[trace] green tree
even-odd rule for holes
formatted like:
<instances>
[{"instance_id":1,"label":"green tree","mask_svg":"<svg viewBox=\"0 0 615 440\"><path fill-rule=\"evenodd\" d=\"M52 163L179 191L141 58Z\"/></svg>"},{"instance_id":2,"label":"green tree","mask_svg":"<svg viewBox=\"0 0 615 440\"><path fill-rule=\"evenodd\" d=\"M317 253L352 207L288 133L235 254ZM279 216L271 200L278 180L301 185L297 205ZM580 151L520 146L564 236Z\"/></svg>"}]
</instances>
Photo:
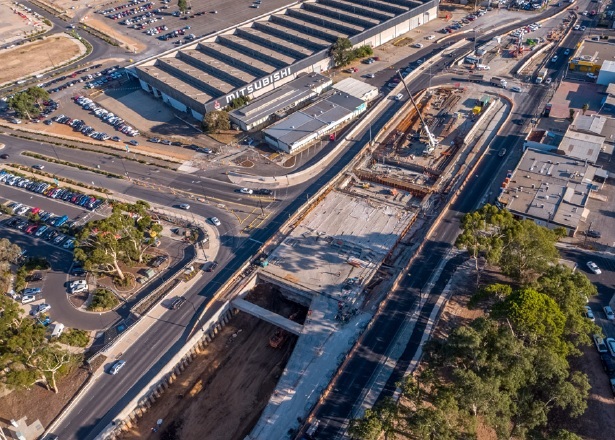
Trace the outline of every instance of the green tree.
<instances>
[{"instance_id":1,"label":"green tree","mask_svg":"<svg viewBox=\"0 0 615 440\"><path fill-rule=\"evenodd\" d=\"M187 0L178 0L178 7L181 12L181 13L185 13L188 9L188 7Z\"/></svg>"},{"instance_id":2,"label":"green tree","mask_svg":"<svg viewBox=\"0 0 615 440\"><path fill-rule=\"evenodd\" d=\"M25 117L31 119L37 116L41 113L41 103L49 99L49 93L40 87L31 87L26 90L15 94L8 102L8 106L17 113L18 117Z\"/></svg>"},{"instance_id":3,"label":"green tree","mask_svg":"<svg viewBox=\"0 0 615 440\"><path fill-rule=\"evenodd\" d=\"M511 213L505 210L501 210L494 206L487 204L478 210L464 215L461 222L462 226L462 231L456 241L456 247L467 250L474 262L477 277L476 282L478 286L480 279L480 273L485 268L478 263L483 259L486 263L495 264L499 263L504 247L504 239L506 236L506 232L512 225L514 221Z\"/></svg>"},{"instance_id":4,"label":"green tree","mask_svg":"<svg viewBox=\"0 0 615 440\"><path fill-rule=\"evenodd\" d=\"M142 261L144 253L151 245L145 241L145 236L148 231L161 231L160 225L153 223L151 218L147 213L148 205L142 201L134 204L114 204L112 214L106 218L88 222L77 236L77 244L74 252L75 258L83 263L85 270L116 276L121 280L125 278L120 266L120 262L130 263Z\"/></svg>"},{"instance_id":5,"label":"green tree","mask_svg":"<svg viewBox=\"0 0 615 440\"><path fill-rule=\"evenodd\" d=\"M21 254L21 248L18 246L12 243L6 238L0 238L0 288L5 292L9 291L9 283L11 278L10 265L18 259Z\"/></svg>"},{"instance_id":6,"label":"green tree","mask_svg":"<svg viewBox=\"0 0 615 440\"><path fill-rule=\"evenodd\" d=\"M499 306L494 311L495 315L510 320L515 332L529 343L533 345L540 341L547 342L549 346L567 355L567 350L562 346L565 322L565 317L556 302L548 296L530 288L524 288L515 291Z\"/></svg>"},{"instance_id":7,"label":"green tree","mask_svg":"<svg viewBox=\"0 0 615 440\"><path fill-rule=\"evenodd\" d=\"M332 45L330 49L329 54L333 59L336 66L340 66L342 67L348 64L352 61L352 45L351 41L347 38L338 38L336 42Z\"/></svg>"},{"instance_id":8,"label":"green tree","mask_svg":"<svg viewBox=\"0 0 615 440\"><path fill-rule=\"evenodd\" d=\"M555 433L551 436L550 436L548 440L583 440L581 437L575 434L563 429L560 429Z\"/></svg>"},{"instance_id":9,"label":"green tree","mask_svg":"<svg viewBox=\"0 0 615 440\"><path fill-rule=\"evenodd\" d=\"M564 265L556 265L550 267L533 285L536 290L547 295L555 301L564 315L566 321L564 331L565 340L569 343L571 352L580 353L578 349L579 345L591 345L589 334L600 333L597 325L584 317L584 307L587 300L598 293L594 284L580 271L574 271Z\"/></svg>"},{"instance_id":10,"label":"green tree","mask_svg":"<svg viewBox=\"0 0 615 440\"><path fill-rule=\"evenodd\" d=\"M228 112L221 110L214 110L216 111L211 111L205 114L203 121L203 129L208 133L219 133L220 131L229 130L230 128L230 121L229 117Z\"/></svg>"},{"instance_id":11,"label":"green tree","mask_svg":"<svg viewBox=\"0 0 615 440\"><path fill-rule=\"evenodd\" d=\"M106 311L111 310L116 307L119 303L119 301L112 291L105 289L97 289L94 293L92 300L88 308L89 311Z\"/></svg>"},{"instance_id":12,"label":"green tree","mask_svg":"<svg viewBox=\"0 0 615 440\"><path fill-rule=\"evenodd\" d=\"M586 104L583 104L582 109L582 113L584 116L587 110L588 110L590 106L589 103L585 103Z\"/></svg>"},{"instance_id":13,"label":"green tree","mask_svg":"<svg viewBox=\"0 0 615 440\"><path fill-rule=\"evenodd\" d=\"M512 278L519 281L527 281L547 270L549 266L556 263L560 255L555 245L561 234L561 230L552 230L538 225L530 220L513 221L511 226L506 231L503 250L499 261L499 265L503 273Z\"/></svg>"},{"instance_id":14,"label":"green tree","mask_svg":"<svg viewBox=\"0 0 615 440\"><path fill-rule=\"evenodd\" d=\"M351 421L349 431L352 436L364 440L378 440L383 432L386 439L397 430L395 426L398 421L398 404L390 398L386 398L372 409L367 409L362 418Z\"/></svg>"}]
</instances>

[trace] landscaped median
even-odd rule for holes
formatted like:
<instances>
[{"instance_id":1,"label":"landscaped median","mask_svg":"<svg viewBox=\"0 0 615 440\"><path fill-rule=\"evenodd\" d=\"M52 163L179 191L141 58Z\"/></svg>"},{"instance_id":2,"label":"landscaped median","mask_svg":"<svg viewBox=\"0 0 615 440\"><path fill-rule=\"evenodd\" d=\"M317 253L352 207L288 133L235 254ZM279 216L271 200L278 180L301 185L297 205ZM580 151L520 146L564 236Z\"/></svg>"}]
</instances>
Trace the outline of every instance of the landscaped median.
<instances>
[{"instance_id":1,"label":"landscaped median","mask_svg":"<svg viewBox=\"0 0 615 440\"><path fill-rule=\"evenodd\" d=\"M120 179L124 179L124 176L112 173L106 171L67 161L61 160L44 155L27 151L21 153L22 155L34 158L48 162L72 167L84 171L88 171L99 174L109 177Z\"/></svg>"},{"instance_id":2,"label":"landscaped median","mask_svg":"<svg viewBox=\"0 0 615 440\"><path fill-rule=\"evenodd\" d=\"M33 178L39 181L56 184L56 181L61 182L65 188L69 188L78 191L88 190L93 197L104 199L108 198L110 191L104 188L87 185L65 178L56 176L52 174L40 171L35 172L29 167L17 164L5 164L1 167L14 175L18 175L24 177Z\"/></svg>"}]
</instances>

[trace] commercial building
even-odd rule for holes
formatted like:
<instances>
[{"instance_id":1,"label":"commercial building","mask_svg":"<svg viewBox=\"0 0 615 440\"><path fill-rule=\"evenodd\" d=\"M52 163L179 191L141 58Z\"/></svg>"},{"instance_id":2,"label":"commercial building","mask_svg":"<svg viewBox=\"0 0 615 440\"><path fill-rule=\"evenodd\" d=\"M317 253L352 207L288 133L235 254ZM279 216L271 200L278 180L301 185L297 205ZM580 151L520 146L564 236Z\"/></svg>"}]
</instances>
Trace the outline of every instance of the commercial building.
<instances>
[{"instance_id":1,"label":"commercial building","mask_svg":"<svg viewBox=\"0 0 615 440\"><path fill-rule=\"evenodd\" d=\"M334 89L367 102L372 100L377 97L379 93L378 88L362 81L357 80L353 78L347 78L333 85Z\"/></svg>"},{"instance_id":2,"label":"commercial building","mask_svg":"<svg viewBox=\"0 0 615 440\"><path fill-rule=\"evenodd\" d=\"M586 39L582 41L569 63L569 69L574 72L591 73L598 75L597 84L608 85L609 78L612 78L613 73L607 73L613 71L613 62L609 60L615 59L615 44L600 40L598 41ZM605 73L600 79L600 72L605 69Z\"/></svg>"},{"instance_id":3,"label":"commercial building","mask_svg":"<svg viewBox=\"0 0 615 440\"><path fill-rule=\"evenodd\" d=\"M599 168L586 162L565 156L527 149L524 153L519 163L514 171L508 174L502 186L498 200L499 204L507 209L517 218L534 220L539 225L551 228L564 227L571 236L576 233L579 223L587 218L589 211L586 206L590 193L598 188L600 184L607 176L605 172Z\"/></svg>"},{"instance_id":4,"label":"commercial building","mask_svg":"<svg viewBox=\"0 0 615 440\"><path fill-rule=\"evenodd\" d=\"M286 153L294 154L311 145L327 134L332 133L344 124L353 119L365 111L367 107L365 102L352 96L336 91L325 98L295 113L263 130L265 141L272 147Z\"/></svg>"},{"instance_id":5,"label":"commercial building","mask_svg":"<svg viewBox=\"0 0 615 440\"><path fill-rule=\"evenodd\" d=\"M333 67L329 52L331 45L340 38L348 38L354 46L369 45L375 48L437 18L439 0L418 1L408 0L308 0L278 10L273 13L203 38L131 66L128 70L139 79L141 87L177 110L191 115L200 120L207 111L223 108L239 96L258 97L294 79L301 73L323 72Z\"/></svg>"},{"instance_id":6,"label":"commercial building","mask_svg":"<svg viewBox=\"0 0 615 440\"><path fill-rule=\"evenodd\" d=\"M332 85L332 79L317 73L303 73L293 80L260 97L255 99L246 105L229 113L231 122L242 130L247 131L257 129L274 121L284 118L289 113L298 110L301 106L322 93Z\"/></svg>"}]
</instances>

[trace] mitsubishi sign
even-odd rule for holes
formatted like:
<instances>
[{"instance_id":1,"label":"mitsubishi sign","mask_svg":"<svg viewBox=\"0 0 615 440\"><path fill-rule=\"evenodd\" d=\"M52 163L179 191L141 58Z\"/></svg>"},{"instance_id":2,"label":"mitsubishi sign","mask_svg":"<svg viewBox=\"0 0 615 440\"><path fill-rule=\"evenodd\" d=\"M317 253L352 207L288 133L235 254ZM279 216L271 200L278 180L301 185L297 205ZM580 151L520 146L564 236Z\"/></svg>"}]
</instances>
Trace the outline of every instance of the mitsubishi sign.
<instances>
[{"instance_id":1,"label":"mitsubishi sign","mask_svg":"<svg viewBox=\"0 0 615 440\"><path fill-rule=\"evenodd\" d=\"M282 79L291 77L292 73L292 66L290 66L258 80L243 87L239 88L228 94L216 99L214 102L210 102L205 105L207 111L216 110L220 109L222 102L224 106L229 105L233 100L239 97L251 95L271 85L276 86L275 82L282 80Z\"/></svg>"}]
</instances>

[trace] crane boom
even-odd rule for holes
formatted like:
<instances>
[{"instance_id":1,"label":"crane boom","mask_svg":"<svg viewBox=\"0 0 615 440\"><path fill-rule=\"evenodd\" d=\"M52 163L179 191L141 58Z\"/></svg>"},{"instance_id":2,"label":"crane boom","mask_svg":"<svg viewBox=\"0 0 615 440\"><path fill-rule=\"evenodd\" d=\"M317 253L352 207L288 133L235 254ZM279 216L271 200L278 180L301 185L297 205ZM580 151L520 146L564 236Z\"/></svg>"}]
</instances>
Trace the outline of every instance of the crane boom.
<instances>
[{"instance_id":1,"label":"crane boom","mask_svg":"<svg viewBox=\"0 0 615 440\"><path fill-rule=\"evenodd\" d=\"M430 131L427 125L424 120L420 111L414 100L412 95L409 90L404 78L399 70L397 70L397 74L400 76L401 81L405 88L412 103L416 110L424 130L427 135L428 139L429 147L429 154L438 146L438 142L434 135Z\"/></svg>"}]
</instances>

